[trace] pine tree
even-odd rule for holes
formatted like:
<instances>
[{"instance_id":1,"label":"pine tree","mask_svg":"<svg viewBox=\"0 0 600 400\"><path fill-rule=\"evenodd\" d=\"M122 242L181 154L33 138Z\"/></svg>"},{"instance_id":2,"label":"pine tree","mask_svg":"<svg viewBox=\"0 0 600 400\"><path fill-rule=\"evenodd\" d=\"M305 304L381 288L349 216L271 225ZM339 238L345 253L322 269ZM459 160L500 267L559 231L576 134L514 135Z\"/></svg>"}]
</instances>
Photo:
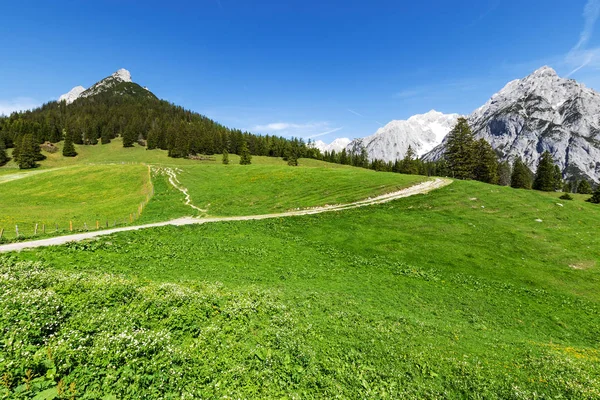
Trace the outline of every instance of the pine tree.
<instances>
[{"instance_id":1,"label":"pine tree","mask_svg":"<svg viewBox=\"0 0 600 400\"><path fill-rule=\"evenodd\" d=\"M222 163L225 165L229 164L229 154L226 148L224 148L223 151L222 159Z\"/></svg>"},{"instance_id":2,"label":"pine tree","mask_svg":"<svg viewBox=\"0 0 600 400\"><path fill-rule=\"evenodd\" d=\"M584 179L580 181L577 187L577 193L582 194L592 194L592 188L589 182L585 179Z\"/></svg>"},{"instance_id":3,"label":"pine tree","mask_svg":"<svg viewBox=\"0 0 600 400\"><path fill-rule=\"evenodd\" d=\"M600 204L600 186L599 184L596 190L593 194L592 197L585 201L595 204Z\"/></svg>"},{"instance_id":4,"label":"pine tree","mask_svg":"<svg viewBox=\"0 0 600 400\"><path fill-rule=\"evenodd\" d=\"M475 166L475 141L473 135L466 119L464 118L459 118L457 124L448 135L447 145L445 154L445 158L453 177L460 179L472 179Z\"/></svg>"},{"instance_id":5,"label":"pine tree","mask_svg":"<svg viewBox=\"0 0 600 400\"><path fill-rule=\"evenodd\" d=\"M14 146L12 154L12 159L13 157L14 162L18 164L21 150L21 145L23 137L24 136L18 136L18 137L14 139Z\"/></svg>"},{"instance_id":6,"label":"pine tree","mask_svg":"<svg viewBox=\"0 0 600 400\"><path fill-rule=\"evenodd\" d=\"M555 190L555 172L554 163L551 155L547 150L542 155L538 164L533 185L533 189L537 190L550 192Z\"/></svg>"},{"instance_id":7,"label":"pine tree","mask_svg":"<svg viewBox=\"0 0 600 400\"><path fill-rule=\"evenodd\" d=\"M498 184L502 186L510 186L511 182L511 178L512 170L509 161L505 161L498 164Z\"/></svg>"},{"instance_id":8,"label":"pine tree","mask_svg":"<svg viewBox=\"0 0 600 400\"><path fill-rule=\"evenodd\" d=\"M475 166L473 172L473 176L476 180L487 183L494 184L498 183L498 159L496 153L488 142L483 138L478 141L476 141L474 146L476 159L475 160Z\"/></svg>"},{"instance_id":9,"label":"pine tree","mask_svg":"<svg viewBox=\"0 0 600 400\"><path fill-rule=\"evenodd\" d=\"M240 154L240 165L250 165L251 163L251 156L246 141L244 140L241 147Z\"/></svg>"},{"instance_id":10,"label":"pine tree","mask_svg":"<svg viewBox=\"0 0 600 400\"><path fill-rule=\"evenodd\" d=\"M77 153L74 146L72 135L67 131L65 134L64 144L63 151L63 156L68 157L73 157L77 156Z\"/></svg>"},{"instance_id":11,"label":"pine tree","mask_svg":"<svg viewBox=\"0 0 600 400\"><path fill-rule=\"evenodd\" d=\"M107 144L111 142L111 131L109 126L106 125L102 127L101 134L101 144Z\"/></svg>"},{"instance_id":12,"label":"pine tree","mask_svg":"<svg viewBox=\"0 0 600 400\"><path fill-rule=\"evenodd\" d=\"M395 167L399 173L406 174L410 174L414 175L418 174L418 164L415 158L416 154L410 144L403 159Z\"/></svg>"},{"instance_id":13,"label":"pine tree","mask_svg":"<svg viewBox=\"0 0 600 400\"><path fill-rule=\"evenodd\" d=\"M563 189L564 187L564 183L562 173L559 166L556 163L554 166L554 183L555 181L554 189L555 191L559 191Z\"/></svg>"},{"instance_id":14,"label":"pine tree","mask_svg":"<svg viewBox=\"0 0 600 400\"><path fill-rule=\"evenodd\" d=\"M36 161L36 157L35 140L32 134L27 134L23 136L21 144L20 152L18 161L18 165L20 169L29 169L37 167Z\"/></svg>"},{"instance_id":15,"label":"pine tree","mask_svg":"<svg viewBox=\"0 0 600 400\"><path fill-rule=\"evenodd\" d=\"M6 164L9 160L9 158L6 151L6 146L3 138L0 137L0 166L2 166Z\"/></svg>"},{"instance_id":16,"label":"pine tree","mask_svg":"<svg viewBox=\"0 0 600 400\"><path fill-rule=\"evenodd\" d=\"M516 188L531 189L532 183L532 173L529 169L523 162L519 156L515 161L513 167L513 171L511 177L511 187Z\"/></svg>"},{"instance_id":17,"label":"pine tree","mask_svg":"<svg viewBox=\"0 0 600 400\"><path fill-rule=\"evenodd\" d=\"M298 166L298 157L295 151L292 151L288 157L288 165L291 166Z\"/></svg>"}]
</instances>

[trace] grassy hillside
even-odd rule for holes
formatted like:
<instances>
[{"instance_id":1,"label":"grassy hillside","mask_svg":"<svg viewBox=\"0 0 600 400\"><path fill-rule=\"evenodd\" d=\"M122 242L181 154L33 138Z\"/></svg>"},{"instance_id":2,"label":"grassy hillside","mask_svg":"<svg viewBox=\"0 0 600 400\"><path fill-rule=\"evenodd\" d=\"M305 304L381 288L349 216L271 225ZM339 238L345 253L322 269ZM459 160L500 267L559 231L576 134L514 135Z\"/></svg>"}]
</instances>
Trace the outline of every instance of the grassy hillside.
<instances>
[{"instance_id":1,"label":"grassy hillside","mask_svg":"<svg viewBox=\"0 0 600 400\"><path fill-rule=\"evenodd\" d=\"M30 368L42 389L61 379L91 397L104 395L165 397L416 398L524 398L565 398L594 399L600 397L600 291L600 237L596 234L600 219L600 207L579 200L562 203L557 195L515 190L471 182L456 182L441 190L376 206L333 213L283 219L162 228L116 235L98 241L37 250L2 258L0 308L7 310L1 318L11 345L0 348L0 371L10 371L13 391ZM17 260L37 261L41 264L18 264ZM58 317L52 310L56 305L62 310Z\"/></svg>"},{"instance_id":2,"label":"grassy hillside","mask_svg":"<svg viewBox=\"0 0 600 400\"><path fill-rule=\"evenodd\" d=\"M80 166L50 170L37 170L9 175L0 175L0 229L5 227L5 237L10 238L15 236L15 225L20 226L20 233L24 235L32 235L35 224L39 224L39 233L45 223L48 232L54 231L57 223L61 232L67 231L71 220L75 230L83 229L85 223L91 228L95 229L97 219L104 226L108 220L111 227L117 219L119 223L129 222L130 213L136 213L140 204L146 201L152 193L152 186L148 167L140 164L128 164L124 165L102 165Z\"/></svg>"}]
</instances>

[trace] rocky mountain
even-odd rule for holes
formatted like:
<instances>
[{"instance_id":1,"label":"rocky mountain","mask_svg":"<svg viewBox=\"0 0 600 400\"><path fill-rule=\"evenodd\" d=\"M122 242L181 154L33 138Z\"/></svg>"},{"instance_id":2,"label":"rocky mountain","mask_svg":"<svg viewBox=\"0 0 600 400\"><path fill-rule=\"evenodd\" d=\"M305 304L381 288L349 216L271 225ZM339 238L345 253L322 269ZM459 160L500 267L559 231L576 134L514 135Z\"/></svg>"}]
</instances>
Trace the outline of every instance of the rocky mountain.
<instances>
[{"instance_id":1,"label":"rocky mountain","mask_svg":"<svg viewBox=\"0 0 600 400\"><path fill-rule=\"evenodd\" d=\"M456 114L445 114L432 110L428 113L413 116L406 120L396 120L392 121L371 136L354 140L347 147L347 151L356 152L362 148L366 148L370 160L377 159L392 162L405 156L410 145L419 157L432 150L435 146L439 145L455 124L460 115Z\"/></svg>"},{"instance_id":2,"label":"rocky mountain","mask_svg":"<svg viewBox=\"0 0 600 400\"><path fill-rule=\"evenodd\" d=\"M82 86L77 86L67 93L59 97L59 102L64 101L69 104L80 98L86 98L110 91L119 94L126 94L151 98L156 98L156 96L147 89L133 82L129 71L125 69L120 69L110 76L103 79L87 89Z\"/></svg>"},{"instance_id":3,"label":"rocky mountain","mask_svg":"<svg viewBox=\"0 0 600 400\"><path fill-rule=\"evenodd\" d=\"M565 178L574 178L585 177L600 183L600 94L576 81L559 77L552 68L544 67L523 79L510 82L484 105L467 117L476 137L486 139L503 159L511 160L519 155L531 169L535 170L543 151L549 151L561 169ZM445 142L423 157L427 160L437 160L443 155Z\"/></svg>"},{"instance_id":4,"label":"rocky mountain","mask_svg":"<svg viewBox=\"0 0 600 400\"><path fill-rule=\"evenodd\" d=\"M350 144L351 140L347 138L338 138L329 144L328 144L320 140L313 142L312 147L319 149L322 153L327 152L335 151L335 153L340 152L344 149Z\"/></svg>"}]
</instances>

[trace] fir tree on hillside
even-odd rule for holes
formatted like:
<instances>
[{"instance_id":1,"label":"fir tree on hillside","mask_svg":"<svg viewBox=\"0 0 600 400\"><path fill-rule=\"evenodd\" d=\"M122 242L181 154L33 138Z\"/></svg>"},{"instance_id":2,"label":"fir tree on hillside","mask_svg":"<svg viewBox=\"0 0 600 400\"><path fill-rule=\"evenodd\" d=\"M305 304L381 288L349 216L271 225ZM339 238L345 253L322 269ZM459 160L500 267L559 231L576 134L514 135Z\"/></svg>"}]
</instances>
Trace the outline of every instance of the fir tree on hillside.
<instances>
[{"instance_id":1,"label":"fir tree on hillside","mask_svg":"<svg viewBox=\"0 0 600 400\"><path fill-rule=\"evenodd\" d=\"M505 161L498 164L498 184L502 186L510 186L511 182L511 177L512 171L510 163L507 161Z\"/></svg>"},{"instance_id":2,"label":"fir tree on hillside","mask_svg":"<svg viewBox=\"0 0 600 400\"><path fill-rule=\"evenodd\" d=\"M229 154L226 148L225 150L224 148L222 158L222 162L224 165L228 165L229 163Z\"/></svg>"},{"instance_id":3,"label":"fir tree on hillside","mask_svg":"<svg viewBox=\"0 0 600 400\"><path fill-rule=\"evenodd\" d=\"M66 157L74 157L78 154L75 149L73 141L72 135L68 130L65 134L65 136L63 150L62 154Z\"/></svg>"},{"instance_id":4,"label":"fir tree on hillside","mask_svg":"<svg viewBox=\"0 0 600 400\"><path fill-rule=\"evenodd\" d=\"M3 138L0 137L0 166L2 166L6 164L9 160L9 158L6 151L6 146Z\"/></svg>"},{"instance_id":5,"label":"fir tree on hillside","mask_svg":"<svg viewBox=\"0 0 600 400\"><path fill-rule=\"evenodd\" d=\"M453 177L460 179L472 179L475 166L475 141L471 130L465 118L459 118L457 124L448 135L447 145L445 155L447 163Z\"/></svg>"},{"instance_id":6,"label":"fir tree on hillside","mask_svg":"<svg viewBox=\"0 0 600 400\"><path fill-rule=\"evenodd\" d=\"M555 166L551 154L546 150L542 155L539 162L536 172L535 177L533 184L533 189L537 190L550 192L556 190L556 179Z\"/></svg>"},{"instance_id":7,"label":"fir tree on hillside","mask_svg":"<svg viewBox=\"0 0 600 400\"><path fill-rule=\"evenodd\" d=\"M251 158L252 158L246 142L244 141L241 148L240 153L240 165L250 165L251 163Z\"/></svg>"},{"instance_id":8,"label":"fir tree on hillside","mask_svg":"<svg viewBox=\"0 0 600 400\"><path fill-rule=\"evenodd\" d=\"M595 204L600 204L600 186L599 184L596 190L593 194L592 197L585 201Z\"/></svg>"},{"instance_id":9,"label":"fir tree on hillside","mask_svg":"<svg viewBox=\"0 0 600 400\"><path fill-rule=\"evenodd\" d=\"M555 191L559 191L562 190L565 184L563 178L562 173L559 166L556 163L554 166L554 175L555 187Z\"/></svg>"},{"instance_id":10,"label":"fir tree on hillside","mask_svg":"<svg viewBox=\"0 0 600 400\"><path fill-rule=\"evenodd\" d=\"M403 159L395 164L394 169L397 170L393 172L398 172L404 174L418 174L419 170L418 163L416 159L416 154L411 145L410 144Z\"/></svg>"},{"instance_id":11,"label":"fir tree on hillside","mask_svg":"<svg viewBox=\"0 0 600 400\"><path fill-rule=\"evenodd\" d=\"M523 162L519 156L515 161L513 167L513 171L511 177L511 187L516 188L527 189L531 189L532 185L532 173L529 169Z\"/></svg>"},{"instance_id":12,"label":"fir tree on hillside","mask_svg":"<svg viewBox=\"0 0 600 400\"><path fill-rule=\"evenodd\" d=\"M36 162L41 154L37 155L40 151L39 148L39 144L36 143L34 137L30 134L25 134L20 144L19 155L17 162L20 169L29 169L34 168L38 166Z\"/></svg>"},{"instance_id":13,"label":"fir tree on hillside","mask_svg":"<svg viewBox=\"0 0 600 400\"><path fill-rule=\"evenodd\" d=\"M291 166L298 166L298 157L294 151L292 151L288 157L288 165Z\"/></svg>"},{"instance_id":14,"label":"fir tree on hillside","mask_svg":"<svg viewBox=\"0 0 600 400\"><path fill-rule=\"evenodd\" d=\"M473 175L476 180L487 183L494 184L498 183L498 159L496 153L488 142L484 139L481 139L474 143L475 157L475 165Z\"/></svg>"},{"instance_id":15,"label":"fir tree on hillside","mask_svg":"<svg viewBox=\"0 0 600 400\"><path fill-rule=\"evenodd\" d=\"M102 127L101 132L101 144L107 144L111 142L111 132L109 127L105 125L105 126Z\"/></svg>"},{"instance_id":16,"label":"fir tree on hillside","mask_svg":"<svg viewBox=\"0 0 600 400\"><path fill-rule=\"evenodd\" d=\"M577 193L582 194L592 194L592 188L589 182L585 179L584 179L580 181L577 187Z\"/></svg>"}]
</instances>

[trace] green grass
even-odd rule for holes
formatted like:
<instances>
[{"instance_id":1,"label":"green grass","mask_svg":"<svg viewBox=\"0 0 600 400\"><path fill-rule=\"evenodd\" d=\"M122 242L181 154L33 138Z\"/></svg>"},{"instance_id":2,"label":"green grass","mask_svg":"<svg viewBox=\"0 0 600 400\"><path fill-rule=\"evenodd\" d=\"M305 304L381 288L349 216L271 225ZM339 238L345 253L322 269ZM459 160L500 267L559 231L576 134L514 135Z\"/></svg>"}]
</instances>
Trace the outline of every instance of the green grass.
<instances>
[{"instance_id":1,"label":"green grass","mask_svg":"<svg viewBox=\"0 0 600 400\"><path fill-rule=\"evenodd\" d=\"M129 222L129 215L137 212L140 204L146 201L151 194L152 187L148 167L140 164L127 164L123 165L100 165L78 166L53 170L36 170L16 174L19 179L2 181L14 175L0 175L0 229L5 227L5 237L10 239L16 235L15 225L19 226L21 235L29 235L33 234L35 224L39 224L39 233L46 224L47 232L54 231L57 223L60 231L67 231L71 220L75 230L83 229L85 222L90 229L95 229L97 220L104 226L107 220L112 225L116 222Z\"/></svg>"},{"instance_id":2,"label":"green grass","mask_svg":"<svg viewBox=\"0 0 600 400\"><path fill-rule=\"evenodd\" d=\"M600 271L599 207L579 200L561 203L557 195L517 190L471 182L458 182L437 191L377 206L303 217L164 228L119 234L97 241L29 251L1 260L0 299L4 339L13 338L10 346L0 347L0 371L11 371L10 390L15 391L29 368L35 372L40 390L64 378L91 397L112 394L120 397L351 398L452 398L495 399L563 398L594 399L600 397ZM39 261L41 265L19 264L16 260ZM58 319L52 307L58 305L62 310ZM34 328L22 321L38 321ZM48 362L48 347L55 356ZM53 326L51 337L44 326Z\"/></svg>"},{"instance_id":3,"label":"green grass","mask_svg":"<svg viewBox=\"0 0 600 400\"><path fill-rule=\"evenodd\" d=\"M282 212L294 209L335 204L344 204L404 188L423 181L426 177L374 172L370 170L351 168L295 167L272 165L252 165L248 166L232 165L212 165L210 166L191 166L184 168L178 179L188 189L194 204L206 210L210 216L224 216L262 214Z\"/></svg>"}]
</instances>

